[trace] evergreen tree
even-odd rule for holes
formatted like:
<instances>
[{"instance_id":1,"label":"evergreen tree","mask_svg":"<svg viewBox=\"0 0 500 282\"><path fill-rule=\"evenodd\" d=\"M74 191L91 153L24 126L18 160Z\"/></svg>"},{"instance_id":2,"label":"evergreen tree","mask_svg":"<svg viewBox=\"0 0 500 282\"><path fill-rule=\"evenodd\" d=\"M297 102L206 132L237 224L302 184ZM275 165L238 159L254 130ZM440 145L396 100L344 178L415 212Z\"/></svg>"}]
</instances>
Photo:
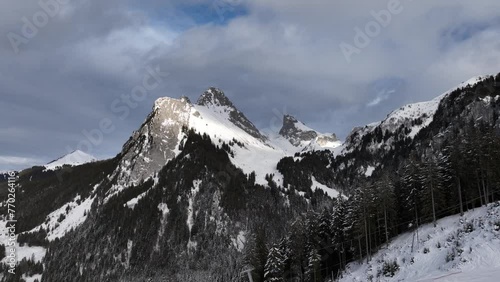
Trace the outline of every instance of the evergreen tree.
<instances>
[{"instance_id":1,"label":"evergreen tree","mask_svg":"<svg viewBox=\"0 0 500 282\"><path fill-rule=\"evenodd\" d=\"M267 261L265 265L264 280L266 282L284 282L284 275L285 261L286 259L279 247L275 245L271 248L267 257Z\"/></svg>"},{"instance_id":2,"label":"evergreen tree","mask_svg":"<svg viewBox=\"0 0 500 282\"><path fill-rule=\"evenodd\" d=\"M251 273L253 281L260 282L264 281L264 275L267 258L268 252L265 243L265 239L263 231L257 231L247 246L245 262L252 269Z\"/></svg>"},{"instance_id":3,"label":"evergreen tree","mask_svg":"<svg viewBox=\"0 0 500 282\"><path fill-rule=\"evenodd\" d=\"M311 282L322 282L321 273L321 257L316 249L312 249L309 254L308 257L308 264L306 274L306 281Z\"/></svg>"},{"instance_id":4,"label":"evergreen tree","mask_svg":"<svg viewBox=\"0 0 500 282\"><path fill-rule=\"evenodd\" d=\"M435 199L437 204L437 208L438 214L442 216L450 215L453 213L447 211L449 206L455 206L458 201L458 196L455 187L454 174L451 162L448 148L444 148L437 158L437 179L438 177L437 188L438 193Z\"/></svg>"},{"instance_id":5,"label":"evergreen tree","mask_svg":"<svg viewBox=\"0 0 500 282\"><path fill-rule=\"evenodd\" d=\"M413 218L416 226L418 227L419 223L420 211L421 205L420 201L422 192L422 179L421 168L419 164L415 161L415 157L412 157L408 164L406 164L403 170L403 175L401 180L402 184L401 192L402 192L403 199L402 205L407 212L407 218Z\"/></svg>"},{"instance_id":6,"label":"evergreen tree","mask_svg":"<svg viewBox=\"0 0 500 282\"><path fill-rule=\"evenodd\" d=\"M396 217L396 198L394 188L395 190L394 182L391 178L387 172L381 176L379 181L375 185L379 200L378 202L380 207L382 211L383 224L384 238L387 243L392 235L392 226L394 225L394 221Z\"/></svg>"}]
</instances>

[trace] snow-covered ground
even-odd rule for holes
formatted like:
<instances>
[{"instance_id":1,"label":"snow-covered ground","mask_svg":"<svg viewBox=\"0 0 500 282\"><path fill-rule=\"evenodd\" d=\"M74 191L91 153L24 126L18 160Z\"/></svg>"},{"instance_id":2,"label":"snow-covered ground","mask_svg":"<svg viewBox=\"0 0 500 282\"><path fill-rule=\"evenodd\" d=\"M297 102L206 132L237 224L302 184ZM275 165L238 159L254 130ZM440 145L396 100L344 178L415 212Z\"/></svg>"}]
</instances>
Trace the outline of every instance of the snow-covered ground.
<instances>
[{"instance_id":1,"label":"snow-covered ground","mask_svg":"<svg viewBox=\"0 0 500 282\"><path fill-rule=\"evenodd\" d=\"M329 197L334 198L338 198L341 194L336 190L318 182L313 176L312 178L312 185L311 189L314 191L318 189L319 189L325 192ZM343 196L342 194L343 198L347 199L347 198L344 194Z\"/></svg>"},{"instance_id":2,"label":"snow-covered ground","mask_svg":"<svg viewBox=\"0 0 500 282\"><path fill-rule=\"evenodd\" d=\"M431 224L423 225L418 232L418 241L416 237L416 232L405 233L392 240L388 247L381 250L374 254L370 262L360 264L356 262L349 264L341 281L371 281L400 281L473 281L477 282L500 281L500 202L465 213L463 217L456 215L445 218L439 220L436 228ZM396 261L400 268L393 277L386 277L383 273L383 264ZM412 253L412 243L415 247Z\"/></svg>"},{"instance_id":3,"label":"snow-covered ground","mask_svg":"<svg viewBox=\"0 0 500 282\"><path fill-rule=\"evenodd\" d=\"M373 166L369 166L366 168L365 175L365 176L370 177L372 175L376 168Z\"/></svg>"},{"instance_id":4,"label":"snow-covered ground","mask_svg":"<svg viewBox=\"0 0 500 282\"><path fill-rule=\"evenodd\" d=\"M66 233L82 224L86 220L87 216L87 212L89 212L95 197L90 197L84 200L81 200L79 195L72 201L67 203L60 208L54 211L47 216L47 221L30 231L31 232L37 231L43 228L49 232L47 238L50 242L58 238L62 238Z\"/></svg>"},{"instance_id":5,"label":"snow-covered ground","mask_svg":"<svg viewBox=\"0 0 500 282\"><path fill-rule=\"evenodd\" d=\"M35 261L40 262L44 257L46 253L46 249L42 247L34 246L30 247L26 245L20 247L17 243L15 247L17 261L22 261L20 260L25 259L30 260L28 259L34 258ZM7 222L4 218L0 222L0 240L1 240L0 244L7 245L9 242L8 231L6 227ZM6 256L1 262L6 263L8 259Z\"/></svg>"},{"instance_id":6,"label":"snow-covered ground","mask_svg":"<svg viewBox=\"0 0 500 282\"><path fill-rule=\"evenodd\" d=\"M27 282L41 281L42 279L42 275L40 274L38 274L30 277L23 275L23 277L22 278Z\"/></svg>"}]
</instances>

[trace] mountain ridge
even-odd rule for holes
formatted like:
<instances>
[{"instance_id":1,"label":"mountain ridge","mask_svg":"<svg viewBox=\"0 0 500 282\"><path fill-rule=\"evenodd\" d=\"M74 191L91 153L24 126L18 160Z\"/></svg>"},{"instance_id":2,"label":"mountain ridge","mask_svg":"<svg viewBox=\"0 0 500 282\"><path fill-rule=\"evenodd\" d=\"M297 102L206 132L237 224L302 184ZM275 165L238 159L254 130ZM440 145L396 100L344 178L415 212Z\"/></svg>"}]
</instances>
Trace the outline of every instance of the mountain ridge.
<instances>
[{"instance_id":1,"label":"mountain ridge","mask_svg":"<svg viewBox=\"0 0 500 282\"><path fill-rule=\"evenodd\" d=\"M44 165L45 168L49 170L53 170L63 166L64 165L71 165L71 166L84 164L87 163L97 161L97 158L80 150L75 150L57 159L56 159Z\"/></svg>"}]
</instances>

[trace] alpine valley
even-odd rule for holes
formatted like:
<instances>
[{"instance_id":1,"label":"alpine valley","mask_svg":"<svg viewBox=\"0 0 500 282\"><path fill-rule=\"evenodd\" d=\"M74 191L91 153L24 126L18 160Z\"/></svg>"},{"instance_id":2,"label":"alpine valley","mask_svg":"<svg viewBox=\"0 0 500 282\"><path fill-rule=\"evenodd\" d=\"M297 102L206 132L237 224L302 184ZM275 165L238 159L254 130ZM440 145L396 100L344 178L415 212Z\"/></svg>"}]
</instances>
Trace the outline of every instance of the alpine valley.
<instances>
[{"instance_id":1,"label":"alpine valley","mask_svg":"<svg viewBox=\"0 0 500 282\"><path fill-rule=\"evenodd\" d=\"M180 281L248 281L415 281L456 274L464 280L482 269L493 276L500 266L500 80L500 74L473 78L430 101L406 105L392 112L382 121L353 129L344 142L338 140L335 134L317 132L292 116L284 116L281 131L265 135L218 88L208 88L195 103L184 97L158 99L142 125L133 134L114 158L100 161L82 151L76 151L44 166L37 166L17 172L16 202L17 264L15 276L9 273L8 246L0 245L2 281ZM0 235L8 235L7 200L0 204ZM8 187L7 175L2 175L0 183L1 199L7 199Z\"/></svg>"}]
</instances>

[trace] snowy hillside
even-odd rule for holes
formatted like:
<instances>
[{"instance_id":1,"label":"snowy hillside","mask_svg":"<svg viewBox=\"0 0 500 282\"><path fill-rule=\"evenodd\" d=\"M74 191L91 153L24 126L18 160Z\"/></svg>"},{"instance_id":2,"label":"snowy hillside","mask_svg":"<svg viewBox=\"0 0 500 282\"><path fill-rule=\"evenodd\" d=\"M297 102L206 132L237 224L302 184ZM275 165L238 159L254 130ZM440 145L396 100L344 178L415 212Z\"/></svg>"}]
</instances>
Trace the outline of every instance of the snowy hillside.
<instances>
[{"instance_id":1,"label":"snowy hillside","mask_svg":"<svg viewBox=\"0 0 500 282\"><path fill-rule=\"evenodd\" d=\"M276 169L276 165L279 160L287 155L287 151L272 142L258 136L264 136L260 133L256 134L241 127L240 123L236 123L231 120L231 113L235 112L231 106L219 105L212 105L209 107L202 105L193 105L191 109L191 114L189 120L189 127L201 134L205 134L209 135L215 144L221 146L223 143L230 144L233 155L231 160L233 164L242 169L244 173L249 174L255 170L257 183L266 184L265 174L273 173L278 176L277 180L279 185L280 180L279 173Z\"/></svg>"},{"instance_id":2,"label":"snowy hillside","mask_svg":"<svg viewBox=\"0 0 500 282\"><path fill-rule=\"evenodd\" d=\"M413 139L420 131L431 123L441 101L448 95L455 90L463 88L469 85L474 85L483 80L487 76L478 76L470 79L449 90L433 99L429 101L408 104L398 109L393 111L382 121L369 124L363 127L357 127L348 135L343 153L351 152L355 148L360 146L362 137L377 130L383 133L387 132L394 132L403 125L407 128L406 136ZM382 148L387 148L391 145L391 140L382 144L374 144L370 147L373 151Z\"/></svg>"},{"instance_id":3,"label":"snowy hillside","mask_svg":"<svg viewBox=\"0 0 500 282\"><path fill-rule=\"evenodd\" d=\"M95 161L98 159L93 156L79 150L76 150L64 156L45 165L46 170L53 170L63 166L64 165L68 165L75 166Z\"/></svg>"},{"instance_id":4,"label":"snowy hillside","mask_svg":"<svg viewBox=\"0 0 500 282\"><path fill-rule=\"evenodd\" d=\"M412 120L421 119L423 123L413 125L408 136L412 138L423 128L429 125L432 121L435 113L442 99L446 97L450 93L456 89L460 89L469 85L474 85L481 81L483 77L479 76L470 79L462 83L456 87L429 101L405 105L389 114L385 120L381 122L381 127L382 127L391 131L398 127L406 121Z\"/></svg>"},{"instance_id":5,"label":"snowy hillside","mask_svg":"<svg viewBox=\"0 0 500 282\"><path fill-rule=\"evenodd\" d=\"M369 263L353 263L349 264L341 281L370 281L370 277L374 281L474 281L481 282L496 281L500 271L500 202L465 213L463 217L457 215L444 218L438 221L436 229L430 223L419 228L417 237L417 232L407 233L401 235L392 240L388 247L384 248L374 255ZM391 270L390 266L394 261L398 265L392 268L395 272L387 271L384 276L384 265L386 270Z\"/></svg>"}]
</instances>

